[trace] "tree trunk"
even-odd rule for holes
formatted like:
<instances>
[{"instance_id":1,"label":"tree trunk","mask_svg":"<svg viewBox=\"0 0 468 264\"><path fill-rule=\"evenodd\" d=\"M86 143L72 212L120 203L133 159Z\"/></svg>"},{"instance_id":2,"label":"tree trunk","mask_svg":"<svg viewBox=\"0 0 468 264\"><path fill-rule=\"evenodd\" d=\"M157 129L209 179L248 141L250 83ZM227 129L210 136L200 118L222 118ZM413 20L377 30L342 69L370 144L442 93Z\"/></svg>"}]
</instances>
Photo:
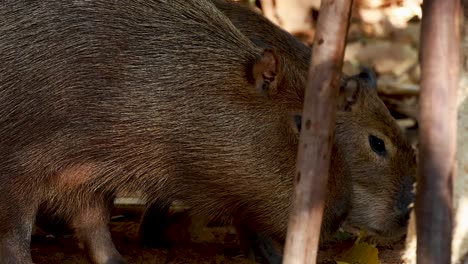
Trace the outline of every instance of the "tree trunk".
<instances>
[{"instance_id":1,"label":"tree trunk","mask_svg":"<svg viewBox=\"0 0 468 264\"><path fill-rule=\"evenodd\" d=\"M453 204L454 212L454 227L453 234L451 264L468 264L468 192L468 0L462 0L463 15L461 18L461 35L460 58L460 76L457 105L458 113L457 136L457 175L454 180ZM416 230L414 212L411 217L406 243L406 247L403 258L405 264L412 264L416 263Z\"/></svg>"}]
</instances>

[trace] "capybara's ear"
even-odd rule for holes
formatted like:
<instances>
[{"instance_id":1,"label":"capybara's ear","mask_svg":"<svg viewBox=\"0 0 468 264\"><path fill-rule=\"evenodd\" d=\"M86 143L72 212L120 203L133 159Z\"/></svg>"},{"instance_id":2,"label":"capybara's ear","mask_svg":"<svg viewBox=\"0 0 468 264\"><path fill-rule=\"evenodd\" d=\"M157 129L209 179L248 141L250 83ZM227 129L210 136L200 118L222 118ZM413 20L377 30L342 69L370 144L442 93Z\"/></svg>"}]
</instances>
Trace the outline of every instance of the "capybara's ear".
<instances>
[{"instance_id":1,"label":"capybara's ear","mask_svg":"<svg viewBox=\"0 0 468 264\"><path fill-rule=\"evenodd\" d=\"M362 86L359 80L354 78L348 78L344 80L343 80L340 86L340 88L337 103L337 110L340 111L352 111L354 105L358 102L358 98L360 93L361 87Z\"/></svg>"},{"instance_id":2,"label":"capybara's ear","mask_svg":"<svg viewBox=\"0 0 468 264\"><path fill-rule=\"evenodd\" d=\"M343 78L342 77L340 88L337 105L337 111L351 111L359 106L359 102L363 102L363 96L368 92L375 93L377 89L377 79L375 73L371 69L367 68L363 68L359 74Z\"/></svg>"},{"instance_id":3,"label":"capybara's ear","mask_svg":"<svg viewBox=\"0 0 468 264\"><path fill-rule=\"evenodd\" d=\"M377 77L375 73L372 69L365 67L363 67L361 71L358 75L358 77L367 83L367 87L371 89L377 90Z\"/></svg>"},{"instance_id":4,"label":"capybara's ear","mask_svg":"<svg viewBox=\"0 0 468 264\"><path fill-rule=\"evenodd\" d=\"M260 58L255 61L252 69L252 73L255 83L255 87L258 92L262 94L267 95L274 93L277 89L278 78L279 62L278 57L276 53L273 49L267 48L263 52Z\"/></svg>"}]
</instances>

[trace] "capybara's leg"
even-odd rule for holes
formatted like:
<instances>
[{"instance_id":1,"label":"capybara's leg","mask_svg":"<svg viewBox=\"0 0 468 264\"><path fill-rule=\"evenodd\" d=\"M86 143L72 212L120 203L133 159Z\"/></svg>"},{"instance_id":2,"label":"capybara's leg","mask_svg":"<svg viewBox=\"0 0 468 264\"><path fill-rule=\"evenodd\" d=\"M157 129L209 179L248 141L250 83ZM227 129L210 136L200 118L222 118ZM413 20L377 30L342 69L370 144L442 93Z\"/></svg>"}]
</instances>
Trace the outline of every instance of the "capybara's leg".
<instances>
[{"instance_id":1,"label":"capybara's leg","mask_svg":"<svg viewBox=\"0 0 468 264\"><path fill-rule=\"evenodd\" d=\"M109 228L110 214L110 205L107 199L100 199L96 197L87 205L81 208L77 208L75 213L71 217L71 225L75 232L81 246L87 250L89 257L93 263L100 264L122 264L127 263L119 253L113 244Z\"/></svg>"},{"instance_id":2,"label":"capybara's leg","mask_svg":"<svg viewBox=\"0 0 468 264\"><path fill-rule=\"evenodd\" d=\"M25 264L32 263L30 247L32 228L34 223L39 201L40 201L40 195L14 187L4 183L0 188L0 264Z\"/></svg>"},{"instance_id":3,"label":"capybara's leg","mask_svg":"<svg viewBox=\"0 0 468 264\"><path fill-rule=\"evenodd\" d=\"M139 230L139 234L141 242L145 247L154 248L167 248L171 246L171 242L169 240L167 236L167 229L169 225L169 220L168 216L169 212L170 204L157 201L152 203L148 204L144 213L141 220Z\"/></svg>"}]
</instances>

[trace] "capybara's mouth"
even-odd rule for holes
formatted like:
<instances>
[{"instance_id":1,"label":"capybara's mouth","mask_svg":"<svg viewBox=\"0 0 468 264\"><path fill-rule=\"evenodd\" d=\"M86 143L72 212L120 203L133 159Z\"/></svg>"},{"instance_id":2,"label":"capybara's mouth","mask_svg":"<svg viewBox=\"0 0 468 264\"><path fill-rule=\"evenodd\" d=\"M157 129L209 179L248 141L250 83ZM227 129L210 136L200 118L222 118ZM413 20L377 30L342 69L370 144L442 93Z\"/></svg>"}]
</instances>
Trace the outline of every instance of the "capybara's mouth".
<instances>
[{"instance_id":1,"label":"capybara's mouth","mask_svg":"<svg viewBox=\"0 0 468 264\"><path fill-rule=\"evenodd\" d=\"M403 238L406 233L407 228L402 226L397 228L389 229L381 229L375 228L368 226L364 226L353 224L354 223L345 222L342 226L343 230L346 232L357 235L362 231L366 231L365 232L367 239L381 245L383 245L395 242Z\"/></svg>"}]
</instances>

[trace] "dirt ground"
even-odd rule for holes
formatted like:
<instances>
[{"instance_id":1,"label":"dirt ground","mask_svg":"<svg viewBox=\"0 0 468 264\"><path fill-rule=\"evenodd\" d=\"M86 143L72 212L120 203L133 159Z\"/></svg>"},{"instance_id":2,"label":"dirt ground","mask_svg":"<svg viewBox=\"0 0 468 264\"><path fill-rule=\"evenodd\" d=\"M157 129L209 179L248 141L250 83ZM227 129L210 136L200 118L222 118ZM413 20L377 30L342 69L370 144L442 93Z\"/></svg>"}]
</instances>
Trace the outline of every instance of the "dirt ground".
<instances>
[{"instance_id":1,"label":"dirt ground","mask_svg":"<svg viewBox=\"0 0 468 264\"><path fill-rule=\"evenodd\" d=\"M224 263L254 263L242 258L240 250L237 245L236 234L229 232L229 228L217 227L209 227L207 231L214 235L211 239L203 241L196 241L192 242L193 239L187 236L185 222L173 222L169 228L171 233L171 241L175 244L169 249L149 249L145 248L139 243L138 234L138 228L141 215L143 211L142 207L133 206L133 207L118 208L114 209L113 216L113 220L110 226L114 242L120 253L127 259L128 263ZM36 232L33 236L31 248L34 263L39 264L66 263L90 263L86 257L85 251L80 248L76 240L67 231L61 234L56 236L51 235L37 228Z\"/></svg>"},{"instance_id":2,"label":"dirt ground","mask_svg":"<svg viewBox=\"0 0 468 264\"><path fill-rule=\"evenodd\" d=\"M242 255L234 228L227 226L213 226L203 227L201 231L197 237L191 237L188 233L189 228L186 220L174 221L168 229L169 236L174 245L167 249L154 249L144 248L140 243L138 237L138 227L143 208L139 206L123 206L114 209L111 229L115 245L121 254L125 257L129 264L135 263L162 264L202 263L213 264L230 263L248 264L257 263L247 259ZM34 264L52 264L59 263L66 264L89 263L85 251L81 249L72 235L65 231L59 235L54 236L36 227L31 247ZM354 243L354 238L349 238L324 246L319 253L320 264L336 263ZM391 247L379 247L379 257L382 264L403 263L399 260L399 250L403 248L403 244L399 243Z\"/></svg>"}]
</instances>

